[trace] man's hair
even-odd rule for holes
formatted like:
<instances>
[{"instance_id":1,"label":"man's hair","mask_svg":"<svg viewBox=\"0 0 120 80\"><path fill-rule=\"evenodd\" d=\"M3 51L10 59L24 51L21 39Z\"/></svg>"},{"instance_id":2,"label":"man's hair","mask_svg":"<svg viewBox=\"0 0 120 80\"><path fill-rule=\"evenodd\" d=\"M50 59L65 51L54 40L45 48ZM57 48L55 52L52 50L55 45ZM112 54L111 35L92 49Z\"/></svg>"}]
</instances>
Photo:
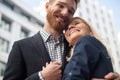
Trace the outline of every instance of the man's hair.
<instances>
[{"instance_id":1,"label":"man's hair","mask_svg":"<svg viewBox=\"0 0 120 80\"><path fill-rule=\"evenodd\" d=\"M80 1L81 0L75 0L75 2L77 5ZM56 0L54 0L49 0L49 2L52 2Z\"/></svg>"},{"instance_id":2,"label":"man's hair","mask_svg":"<svg viewBox=\"0 0 120 80\"><path fill-rule=\"evenodd\" d=\"M81 0L75 0L75 1L77 5L80 1Z\"/></svg>"}]
</instances>

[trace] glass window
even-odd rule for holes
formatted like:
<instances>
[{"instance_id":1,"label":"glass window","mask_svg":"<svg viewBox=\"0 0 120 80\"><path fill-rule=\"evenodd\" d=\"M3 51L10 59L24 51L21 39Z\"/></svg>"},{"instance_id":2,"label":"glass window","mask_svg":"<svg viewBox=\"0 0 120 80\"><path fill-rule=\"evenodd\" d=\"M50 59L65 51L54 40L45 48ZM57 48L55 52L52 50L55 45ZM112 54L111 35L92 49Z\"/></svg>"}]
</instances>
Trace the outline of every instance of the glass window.
<instances>
[{"instance_id":1,"label":"glass window","mask_svg":"<svg viewBox=\"0 0 120 80\"><path fill-rule=\"evenodd\" d=\"M95 19L98 19L97 13L96 12L94 13Z\"/></svg>"},{"instance_id":2,"label":"glass window","mask_svg":"<svg viewBox=\"0 0 120 80\"><path fill-rule=\"evenodd\" d=\"M105 24L105 20L102 16L102 20L103 24Z\"/></svg>"},{"instance_id":3,"label":"glass window","mask_svg":"<svg viewBox=\"0 0 120 80\"><path fill-rule=\"evenodd\" d=\"M89 8L86 8L87 14L89 14Z\"/></svg>"},{"instance_id":4,"label":"glass window","mask_svg":"<svg viewBox=\"0 0 120 80\"><path fill-rule=\"evenodd\" d=\"M9 46L9 42L8 41L1 38L0 39L0 50L4 52L8 53Z\"/></svg>"},{"instance_id":5,"label":"glass window","mask_svg":"<svg viewBox=\"0 0 120 80\"><path fill-rule=\"evenodd\" d=\"M120 66L120 62L119 60L119 64Z\"/></svg>"},{"instance_id":6,"label":"glass window","mask_svg":"<svg viewBox=\"0 0 120 80\"><path fill-rule=\"evenodd\" d=\"M4 62L0 61L0 76L3 76L6 66L6 64Z\"/></svg>"},{"instance_id":7,"label":"glass window","mask_svg":"<svg viewBox=\"0 0 120 80\"><path fill-rule=\"evenodd\" d=\"M110 26L114 26L113 25L111 21L109 22Z\"/></svg>"},{"instance_id":8,"label":"glass window","mask_svg":"<svg viewBox=\"0 0 120 80\"><path fill-rule=\"evenodd\" d=\"M115 37L115 34L113 30L111 32L113 37L114 35Z\"/></svg>"},{"instance_id":9,"label":"glass window","mask_svg":"<svg viewBox=\"0 0 120 80\"><path fill-rule=\"evenodd\" d=\"M4 18L2 18L0 22L0 27L5 30L10 32L11 30L11 23L8 19L7 21L7 17L6 19Z\"/></svg>"},{"instance_id":10,"label":"glass window","mask_svg":"<svg viewBox=\"0 0 120 80\"><path fill-rule=\"evenodd\" d=\"M93 6L93 10L97 9L96 8L94 4Z\"/></svg>"},{"instance_id":11,"label":"glass window","mask_svg":"<svg viewBox=\"0 0 120 80\"><path fill-rule=\"evenodd\" d=\"M13 10L14 6L8 1L10 0L3 0L3 4L10 9Z\"/></svg>"},{"instance_id":12,"label":"glass window","mask_svg":"<svg viewBox=\"0 0 120 80\"><path fill-rule=\"evenodd\" d=\"M86 6L88 4L88 0L85 0Z\"/></svg>"},{"instance_id":13,"label":"glass window","mask_svg":"<svg viewBox=\"0 0 120 80\"><path fill-rule=\"evenodd\" d=\"M27 20L30 21L30 16L22 12L21 13L22 17Z\"/></svg>"},{"instance_id":14,"label":"glass window","mask_svg":"<svg viewBox=\"0 0 120 80\"><path fill-rule=\"evenodd\" d=\"M0 18L0 27L2 27L2 20Z\"/></svg>"},{"instance_id":15,"label":"glass window","mask_svg":"<svg viewBox=\"0 0 120 80\"><path fill-rule=\"evenodd\" d=\"M107 29L105 25L104 28L105 34L107 34Z\"/></svg>"},{"instance_id":16,"label":"glass window","mask_svg":"<svg viewBox=\"0 0 120 80\"><path fill-rule=\"evenodd\" d=\"M110 44L109 38L107 36L106 40L107 38L107 43Z\"/></svg>"},{"instance_id":17,"label":"glass window","mask_svg":"<svg viewBox=\"0 0 120 80\"><path fill-rule=\"evenodd\" d=\"M2 39L0 37L0 45L2 45Z\"/></svg>"},{"instance_id":18,"label":"glass window","mask_svg":"<svg viewBox=\"0 0 120 80\"><path fill-rule=\"evenodd\" d=\"M99 23L96 23L98 29L100 29Z\"/></svg>"},{"instance_id":19,"label":"glass window","mask_svg":"<svg viewBox=\"0 0 120 80\"><path fill-rule=\"evenodd\" d=\"M103 10L101 8L101 13L103 16Z\"/></svg>"},{"instance_id":20,"label":"glass window","mask_svg":"<svg viewBox=\"0 0 120 80\"><path fill-rule=\"evenodd\" d=\"M88 18L88 21L91 22L91 20L92 19Z\"/></svg>"},{"instance_id":21,"label":"glass window","mask_svg":"<svg viewBox=\"0 0 120 80\"><path fill-rule=\"evenodd\" d=\"M26 30L22 28L20 33L20 37L23 38L28 37L29 32Z\"/></svg>"},{"instance_id":22,"label":"glass window","mask_svg":"<svg viewBox=\"0 0 120 80\"><path fill-rule=\"evenodd\" d=\"M43 27L44 25L45 24L41 22L37 22L38 25Z\"/></svg>"},{"instance_id":23,"label":"glass window","mask_svg":"<svg viewBox=\"0 0 120 80\"><path fill-rule=\"evenodd\" d=\"M116 51L117 56L120 57L119 53L120 52Z\"/></svg>"},{"instance_id":24,"label":"glass window","mask_svg":"<svg viewBox=\"0 0 120 80\"><path fill-rule=\"evenodd\" d=\"M78 16L82 17L83 16L81 11L79 9Z\"/></svg>"}]
</instances>

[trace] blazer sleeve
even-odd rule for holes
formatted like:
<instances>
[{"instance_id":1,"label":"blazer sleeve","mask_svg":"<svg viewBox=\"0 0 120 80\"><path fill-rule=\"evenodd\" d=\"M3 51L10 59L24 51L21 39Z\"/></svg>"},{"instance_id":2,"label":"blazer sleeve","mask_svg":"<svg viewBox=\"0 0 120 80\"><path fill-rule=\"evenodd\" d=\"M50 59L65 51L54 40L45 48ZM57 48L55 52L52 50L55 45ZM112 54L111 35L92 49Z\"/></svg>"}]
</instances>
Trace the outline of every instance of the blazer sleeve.
<instances>
[{"instance_id":1,"label":"blazer sleeve","mask_svg":"<svg viewBox=\"0 0 120 80\"><path fill-rule=\"evenodd\" d=\"M94 44L90 41L89 41L91 37L87 36L85 37L84 37L78 41L75 47L73 55L70 61L67 65L64 72L63 79L64 80L90 80L92 73L90 72L94 71L95 68L99 59L101 50ZM93 41L94 43L94 40ZM92 69L94 70L91 70Z\"/></svg>"},{"instance_id":2,"label":"blazer sleeve","mask_svg":"<svg viewBox=\"0 0 120 80\"><path fill-rule=\"evenodd\" d=\"M39 78L36 72L35 74L34 74L30 76L26 79L26 70L25 63L23 57L21 53L22 53L19 47L18 41L17 43L16 41L13 45L12 49L9 56L6 68L4 75L3 80L26 80L24 79L29 80L39 80Z\"/></svg>"}]
</instances>

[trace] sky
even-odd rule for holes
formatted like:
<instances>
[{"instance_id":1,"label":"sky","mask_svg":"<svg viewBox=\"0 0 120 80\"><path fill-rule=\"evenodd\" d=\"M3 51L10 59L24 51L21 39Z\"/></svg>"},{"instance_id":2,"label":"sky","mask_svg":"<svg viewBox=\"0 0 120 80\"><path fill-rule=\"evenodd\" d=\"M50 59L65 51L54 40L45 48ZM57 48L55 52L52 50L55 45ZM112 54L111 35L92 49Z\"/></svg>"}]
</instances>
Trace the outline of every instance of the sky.
<instances>
[{"instance_id":1,"label":"sky","mask_svg":"<svg viewBox=\"0 0 120 80\"><path fill-rule=\"evenodd\" d=\"M99 5L104 6L109 10L112 10L113 12L114 17L115 19L114 20L115 24L115 28L118 34L119 40L120 38L120 0L98 0L99 4ZM40 5L44 5L44 2L48 0L21 0L24 4L25 2L25 5L29 7L34 9L34 11L35 9L37 13L38 11L37 10L41 9L39 7ZM42 8L43 10L39 10L41 11L44 11L44 9L44 7ZM94 0L90 0L92 1Z\"/></svg>"}]
</instances>

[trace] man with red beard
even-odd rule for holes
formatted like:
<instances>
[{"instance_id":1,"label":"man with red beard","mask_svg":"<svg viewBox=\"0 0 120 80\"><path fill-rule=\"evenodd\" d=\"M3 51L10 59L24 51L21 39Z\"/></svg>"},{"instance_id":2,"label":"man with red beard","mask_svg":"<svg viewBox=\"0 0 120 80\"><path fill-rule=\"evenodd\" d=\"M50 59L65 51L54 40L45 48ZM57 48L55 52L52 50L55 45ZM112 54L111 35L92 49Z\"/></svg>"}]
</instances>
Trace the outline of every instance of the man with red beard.
<instances>
[{"instance_id":1,"label":"man with red beard","mask_svg":"<svg viewBox=\"0 0 120 80\"><path fill-rule=\"evenodd\" d=\"M45 4L47 14L46 19L47 17L46 22L42 30L35 35L31 37L21 40L17 41L14 43L8 59L7 65L3 79L4 80L61 80L62 72L66 63L66 60L65 60L68 47L66 46L68 46L64 38L63 30L64 30L73 16L77 8L77 3L78 5L79 0L50 0Z\"/></svg>"},{"instance_id":2,"label":"man with red beard","mask_svg":"<svg viewBox=\"0 0 120 80\"><path fill-rule=\"evenodd\" d=\"M63 31L69 23L69 22L73 16L77 8L77 3L78 5L79 0L49 0L46 4L45 6L47 14L46 18L46 22L43 28L35 35L31 37L17 41L14 43L8 59L7 65L3 79L4 80L41 80L60 80L62 75L62 68L63 70L66 62L65 59L66 52L67 54L66 45L67 45L65 42ZM47 67L42 67L45 66L48 65Z\"/></svg>"}]
</instances>

